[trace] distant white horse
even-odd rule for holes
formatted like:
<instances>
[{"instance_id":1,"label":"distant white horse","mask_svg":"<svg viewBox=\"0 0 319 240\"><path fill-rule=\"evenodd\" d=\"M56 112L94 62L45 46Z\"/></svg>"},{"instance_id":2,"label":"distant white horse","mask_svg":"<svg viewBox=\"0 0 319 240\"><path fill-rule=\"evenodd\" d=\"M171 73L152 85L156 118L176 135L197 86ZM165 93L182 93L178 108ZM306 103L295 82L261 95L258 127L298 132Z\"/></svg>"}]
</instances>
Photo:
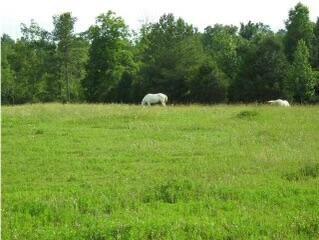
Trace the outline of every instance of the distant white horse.
<instances>
[{"instance_id":1,"label":"distant white horse","mask_svg":"<svg viewBox=\"0 0 319 240\"><path fill-rule=\"evenodd\" d=\"M152 104L160 103L164 106L166 106L167 100L168 102L168 98L165 94L159 93L155 94L149 94L145 95L145 96L142 101L141 103L142 105L146 105L150 106Z\"/></svg>"},{"instance_id":2,"label":"distant white horse","mask_svg":"<svg viewBox=\"0 0 319 240\"><path fill-rule=\"evenodd\" d=\"M288 101L286 100L276 99L278 100L271 100L267 102L271 104L271 105L275 105L285 107L290 107L290 105Z\"/></svg>"}]
</instances>

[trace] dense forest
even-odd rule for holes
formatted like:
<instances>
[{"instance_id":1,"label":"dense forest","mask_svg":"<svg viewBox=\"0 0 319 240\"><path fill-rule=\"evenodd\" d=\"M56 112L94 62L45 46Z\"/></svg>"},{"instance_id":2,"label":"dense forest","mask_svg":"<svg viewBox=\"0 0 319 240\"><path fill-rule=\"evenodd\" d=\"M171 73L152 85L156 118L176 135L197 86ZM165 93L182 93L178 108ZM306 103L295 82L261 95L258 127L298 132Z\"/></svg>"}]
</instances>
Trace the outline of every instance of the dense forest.
<instances>
[{"instance_id":1,"label":"dense forest","mask_svg":"<svg viewBox=\"0 0 319 240\"><path fill-rule=\"evenodd\" d=\"M275 33L268 25L253 22L243 23L238 27L231 25L220 25L208 26L201 32L192 25L180 18L176 18L171 14L165 14L155 23L144 24L138 33L131 31L122 18L110 11L97 17L95 23L86 32L75 33L73 28L77 20L69 11L53 17L54 28L52 32L47 31L31 20L30 25L21 24L21 38L15 40L6 34L1 36L1 104L16 104L42 102L96 102L139 103L146 93L162 92L168 95L170 102L184 103L260 102L277 98L284 98L297 103L308 103L319 102L319 18L313 23L309 17L309 9L300 3L289 11L289 16L285 23L285 28Z\"/></svg>"}]
</instances>

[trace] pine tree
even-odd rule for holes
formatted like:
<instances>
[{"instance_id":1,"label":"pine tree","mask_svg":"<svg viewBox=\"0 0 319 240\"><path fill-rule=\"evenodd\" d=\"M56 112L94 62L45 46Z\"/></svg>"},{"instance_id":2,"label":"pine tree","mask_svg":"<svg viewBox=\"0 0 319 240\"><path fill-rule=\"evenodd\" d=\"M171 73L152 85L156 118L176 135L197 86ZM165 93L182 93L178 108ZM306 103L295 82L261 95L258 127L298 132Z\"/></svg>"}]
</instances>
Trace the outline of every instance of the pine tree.
<instances>
[{"instance_id":1,"label":"pine tree","mask_svg":"<svg viewBox=\"0 0 319 240\"><path fill-rule=\"evenodd\" d=\"M313 44L314 36L314 31L313 24L310 20L309 15L309 10L304 4L298 3L295 8L289 11L289 18L286 22L286 26L287 32L285 38L285 42L286 54L289 60L292 61L294 57L294 53L300 40L303 39L310 53L312 53Z\"/></svg>"},{"instance_id":2,"label":"pine tree","mask_svg":"<svg viewBox=\"0 0 319 240\"><path fill-rule=\"evenodd\" d=\"M291 95L297 102L303 103L311 100L315 93L315 76L312 70L309 59L310 59L309 55L309 51L306 44L304 40L300 40L297 45L297 48L295 52L289 76L288 89L288 95Z\"/></svg>"},{"instance_id":3,"label":"pine tree","mask_svg":"<svg viewBox=\"0 0 319 240\"><path fill-rule=\"evenodd\" d=\"M71 92L70 88L71 82L71 73L73 61L71 54L74 40L74 24L77 18L72 17L70 12L67 12L60 15L53 17L54 30L53 33L55 40L58 41L58 45L57 52L60 64L61 80L62 80L61 85L61 92L62 90L61 96L63 100L70 102L71 98ZM63 93L66 88L66 94Z\"/></svg>"}]
</instances>

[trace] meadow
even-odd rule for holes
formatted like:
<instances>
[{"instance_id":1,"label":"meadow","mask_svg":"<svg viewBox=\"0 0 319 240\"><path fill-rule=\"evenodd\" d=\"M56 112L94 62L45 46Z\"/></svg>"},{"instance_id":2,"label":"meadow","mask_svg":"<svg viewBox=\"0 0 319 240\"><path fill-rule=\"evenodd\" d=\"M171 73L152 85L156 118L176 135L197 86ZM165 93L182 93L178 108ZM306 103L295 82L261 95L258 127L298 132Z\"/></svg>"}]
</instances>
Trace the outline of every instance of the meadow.
<instances>
[{"instance_id":1,"label":"meadow","mask_svg":"<svg viewBox=\"0 0 319 240\"><path fill-rule=\"evenodd\" d=\"M88 239L92 240L115 239L319 239L319 106L295 106L288 108L248 105L176 106L143 108L135 105L97 104L32 104L34 105L2 106L2 239Z\"/></svg>"}]
</instances>

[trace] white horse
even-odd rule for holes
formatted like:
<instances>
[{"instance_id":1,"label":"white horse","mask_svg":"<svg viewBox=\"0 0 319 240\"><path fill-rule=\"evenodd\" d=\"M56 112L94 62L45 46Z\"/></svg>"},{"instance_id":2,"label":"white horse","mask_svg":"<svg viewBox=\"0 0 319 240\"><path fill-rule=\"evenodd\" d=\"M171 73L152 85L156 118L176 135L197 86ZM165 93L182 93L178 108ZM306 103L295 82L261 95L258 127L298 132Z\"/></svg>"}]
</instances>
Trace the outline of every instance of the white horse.
<instances>
[{"instance_id":1,"label":"white horse","mask_svg":"<svg viewBox=\"0 0 319 240\"><path fill-rule=\"evenodd\" d=\"M280 106L285 107L290 107L290 105L288 101L286 100L276 99L278 100L271 100L267 102L270 103L272 105Z\"/></svg>"},{"instance_id":2,"label":"white horse","mask_svg":"<svg viewBox=\"0 0 319 240\"><path fill-rule=\"evenodd\" d=\"M152 104L160 103L164 106L166 106L167 100L168 102L168 98L165 94L159 93L155 94L149 94L145 95L145 96L142 101L141 103L142 105L146 105L150 106Z\"/></svg>"}]
</instances>

